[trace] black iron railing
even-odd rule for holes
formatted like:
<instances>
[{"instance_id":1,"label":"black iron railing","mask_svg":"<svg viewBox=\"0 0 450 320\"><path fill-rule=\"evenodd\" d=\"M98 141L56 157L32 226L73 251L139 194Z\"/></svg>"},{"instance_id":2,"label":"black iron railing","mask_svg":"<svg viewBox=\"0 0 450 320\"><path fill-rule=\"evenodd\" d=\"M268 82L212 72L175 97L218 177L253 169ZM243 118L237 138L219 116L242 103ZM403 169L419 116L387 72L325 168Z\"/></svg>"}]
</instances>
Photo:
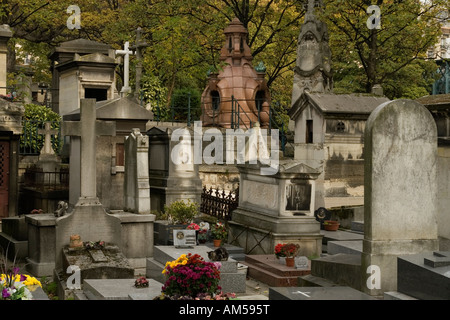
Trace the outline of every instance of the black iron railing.
<instances>
[{"instance_id":1,"label":"black iron railing","mask_svg":"<svg viewBox=\"0 0 450 320\"><path fill-rule=\"evenodd\" d=\"M210 215L222 220L231 220L231 215L232 211L238 207L239 201L239 187L234 191L230 191L227 193L224 189L222 191L204 187L202 192L201 199L200 212L205 214Z\"/></svg>"}]
</instances>

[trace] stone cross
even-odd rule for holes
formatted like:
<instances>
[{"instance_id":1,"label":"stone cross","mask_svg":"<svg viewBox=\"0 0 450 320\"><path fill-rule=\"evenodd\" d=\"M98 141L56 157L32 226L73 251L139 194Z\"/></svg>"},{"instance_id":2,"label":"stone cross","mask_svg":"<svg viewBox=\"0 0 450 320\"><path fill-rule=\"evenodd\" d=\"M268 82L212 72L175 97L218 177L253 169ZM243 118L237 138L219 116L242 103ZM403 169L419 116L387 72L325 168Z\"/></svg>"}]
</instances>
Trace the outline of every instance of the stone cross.
<instances>
[{"instance_id":1,"label":"stone cross","mask_svg":"<svg viewBox=\"0 0 450 320\"><path fill-rule=\"evenodd\" d=\"M123 86L121 92L122 94L131 92L131 89L129 85L129 56L134 54L133 50L129 50L129 43L127 40L124 45L124 49L122 50L117 50L114 52L118 55L124 55L124 81Z\"/></svg>"},{"instance_id":2,"label":"stone cross","mask_svg":"<svg viewBox=\"0 0 450 320\"><path fill-rule=\"evenodd\" d=\"M142 74L142 49L149 46L146 42L141 40L142 34L142 29L139 27L136 31L136 42L132 49L137 51L136 52L136 58L137 62L136 69L135 90L135 96L139 101L140 99L139 95L140 93L140 85Z\"/></svg>"},{"instance_id":3,"label":"stone cross","mask_svg":"<svg viewBox=\"0 0 450 320\"><path fill-rule=\"evenodd\" d=\"M37 133L45 135L44 140L44 144L40 152L41 155L51 155L55 154L54 149L53 151L51 140L51 136L54 135L58 134L58 130L51 129L51 122L45 122L45 129L39 129Z\"/></svg>"},{"instance_id":4,"label":"stone cross","mask_svg":"<svg viewBox=\"0 0 450 320\"><path fill-rule=\"evenodd\" d=\"M81 116L80 121L64 121L62 124L62 136L79 136L81 140L81 171L80 184L81 190L79 202L82 201L86 204L90 203L95 204L99 203L96 192L96 137L100 135L106 135L115 136L116 127L115 122L107 121L102 121L96 120L96 99L82 99L80 113Z\"/></svg>"}]
</instances>

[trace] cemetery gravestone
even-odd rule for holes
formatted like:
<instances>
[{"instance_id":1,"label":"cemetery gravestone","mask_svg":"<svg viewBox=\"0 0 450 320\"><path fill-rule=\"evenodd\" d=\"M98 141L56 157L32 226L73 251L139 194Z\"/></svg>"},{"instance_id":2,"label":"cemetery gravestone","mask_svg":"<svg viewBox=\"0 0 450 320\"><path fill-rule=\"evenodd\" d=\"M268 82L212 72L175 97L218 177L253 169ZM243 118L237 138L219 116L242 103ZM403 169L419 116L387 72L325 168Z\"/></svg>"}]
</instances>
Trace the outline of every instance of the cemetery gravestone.
<instances>
[{"instance_id":1,"label":"cemetery gravestone","mask_svg":"<svg viewBox=\"0 0 450 320\"><path fill-rule=\"evenodd\" d=\"M176 129L170 127L160 126L156 126L149 129L146 134L149 140L149 170L151 205L151 209L164 212L164 205L170 205L172 202L181 200L201 203L202 181L199 176L199 165L194 163L192 158L185 162L176 163L172 160L184 160L184 155L179 153L189 149L192 156L194 153L194 133L190 127L183 128L191 137L190 143L174 136ZM181 144L186 142L186 149L180 147Z\"/></svg>"},{"instance_id":2,"label":"cemetery gravestone","mask_svg":"<svg viewBox=\"0 0 450 320\"><path fill-rule=\"evenodd\" d=\"M244 248L247 254L272 254L276 244L281 242L285 243L290 242L299 243L302 256L319 255L322 251L322 236L320 232L320 224L313 215L314 208L315 182L320 172L293 160L281 160L279 164L279 172L270 176L263 176L259 173L262 166L247 164L237 166L240 172L239 206L232 214L232 219L229 223L232 242L230 243Z\"/></svg>"},{"instance_id":3,"label":"cemetery gravestone","mask_svg":"<svg viewBox=\"0 0 450 320\"><path fill-rule=\"evenodd\" d=\"M450 299L450 252L435 251L433 252L426 252L413 255L407 255L398 257L398 292L418 299L429 300L446 300Z\"/></svg>"},{"instance_id":4,"label":"cemetery gravestone","mask_svg":"<svg viewBox=\"0 0 450 320\"><path fill-rule=\"evenodd\" d=\"M59 266L61 259L62 248L74 232L80 234L81 238L87 241L96 241L101 240L110 243L115 243L119 239L115 239L115 219L106 213L96 195L96 139L97 135L115 135L115 123L96 120L95 99L83 99L81 102L81 120L77 122L64 121L62 125L62 135L80 136L81 164L81 168L80 183L78 191L80 195L74 209L71 213L56 220L56 265ZM71 181L76 178L71 176Z\"/></svg>"},{"instance_id":5,"label":"cemetery gravestone","mask_svg":"<svg viewBox=\"0 0 450 320\"><path fill-rule=\"evenodd\" d=\"M436 178L437 142L437 132L435 123L429 111L419 103L408 100L397 100L382 104L372 113L367 122L365 134L365 196L364 235L362 259L362 290L372 295L380 295L386 291L395 291L397 286L397 255L412 254L438 249L436 210L437 185ZM368 270L373 266L379 267L379 283L373 283Z\"/></svg>"},{"instance_id":6,"label":"cemetery gravestone","mask_svg":"<svg viewBox=\"0 0 450 320\"><path fill-rule=\"evenodd\" d=\"M124 194L125 210L131 212L143 214L150 214L150 192L149 177L148 173L149 169L148 164L148 152L149 144L148 137L141 134L140 129L133 129L131 135L126 138L125 145L125 179Z\"/></svg>"}]
</instances>

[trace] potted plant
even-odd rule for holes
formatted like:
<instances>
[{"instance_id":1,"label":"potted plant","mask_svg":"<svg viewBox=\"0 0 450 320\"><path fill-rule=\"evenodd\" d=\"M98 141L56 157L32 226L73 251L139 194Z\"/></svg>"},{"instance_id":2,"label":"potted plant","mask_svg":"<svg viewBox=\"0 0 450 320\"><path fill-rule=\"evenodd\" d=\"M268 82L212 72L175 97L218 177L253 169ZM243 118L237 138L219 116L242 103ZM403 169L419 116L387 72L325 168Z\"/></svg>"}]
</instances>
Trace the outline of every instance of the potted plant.
<instances>
[{"instance_id":1,"label":"potted plant","mask_svg":"<svg viewBox=\"0 0 450 320\"><path fill-rule=\"evenodd\" d=\"M167 262L162 272L165 276L166 280L162 288L163 298L180 299L195 299L198 295L207 294L213 296L221 293L221 287L219 286L220 276L220 264L211 262L206 262L200 255L188 253L190 254L183 254L176 260Z\"/></svg>"},{"instance_id":2,"label":"potted plant","mask_svg":"<svg viewBox=\"0 0 450 320\"><path fill-rule=\"evenodd\" d=\"M203 222L203 221L199 223L199 229L197 232L197 238L199 243L206 243L207 241L208 236L207 233L209 230L209 223L207 222Z\"/></svg>"},{"instance_id":3,"label":"potted plant","mask_svg":"<svg viewBox=\"0 0 450 320\"><path fill-rule=\"evenodd\" d=\"M330 231L335 231L339 229L340 223L338 221L326 220L323 225L324 225L325 230Z\"/></svg>"},{"instance_id":4,"label":"potted plant","mask_svg":"<svg viewBox=\"0 0 450 320\"><path fill-rule=\"evenodd\" d=\"M224 223L217 221L213 226L211 231L213 238L214 246L216 247L220 247L222 240L223 240L227 239L228 233L226 227Z\"/></svg>"},{"instance_id":5,"label":"potted plant","mask_svg":"<svg viewBox=\"0 0 450 320\"><path fill-rule=\"evenodd\" d=\"M296 257L298 253L300 248L299 244L289 243L285 244L278 244L275 248L275 255L278 257L276 258L285 257L286 265L289 267L293 267L295 263L295 257Z\"/></svg>"},{"instance_id":6,"label":"potted plant","mask_svg":"<svg viewBox=\"0 0 450 320\"><path fill-rule=\"evenodd\" d=\"M173 244L173 230L179 230L186 229L193 220L195 216L199 213L199 206L196 202L179 200L171 203L170 205L165 205L163 214L158 215L159 217L158 221L155 221L155 243L161 245L168 245Z\"/></svg>"}]
</instances>

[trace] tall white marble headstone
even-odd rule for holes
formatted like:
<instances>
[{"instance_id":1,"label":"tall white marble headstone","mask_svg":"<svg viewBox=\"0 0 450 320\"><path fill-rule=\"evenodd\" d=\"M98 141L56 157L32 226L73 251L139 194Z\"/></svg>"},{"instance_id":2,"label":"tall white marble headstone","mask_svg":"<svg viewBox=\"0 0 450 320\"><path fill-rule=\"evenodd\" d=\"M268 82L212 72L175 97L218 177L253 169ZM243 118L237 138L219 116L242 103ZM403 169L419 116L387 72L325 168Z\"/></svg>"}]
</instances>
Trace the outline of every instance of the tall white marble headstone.
<instances>
[{"instance_id":1,"label":"tall white marble headstone","mask_svg":"<svg viewBox=\"0 0 450 320\"><path fill-rule=\"evenodd\" d=\"M437 154L437 131L435 123L430 113L423 105L411 100L397 100L382 104L371 114L367 122L365 132L365 196L364 235L362 259L362 290L371 295L381 295L387 291L395 291L397 287L397 256L428 251L438 250L437 219L437 178L436 174Z\"/></svg>"}]
</instances>

